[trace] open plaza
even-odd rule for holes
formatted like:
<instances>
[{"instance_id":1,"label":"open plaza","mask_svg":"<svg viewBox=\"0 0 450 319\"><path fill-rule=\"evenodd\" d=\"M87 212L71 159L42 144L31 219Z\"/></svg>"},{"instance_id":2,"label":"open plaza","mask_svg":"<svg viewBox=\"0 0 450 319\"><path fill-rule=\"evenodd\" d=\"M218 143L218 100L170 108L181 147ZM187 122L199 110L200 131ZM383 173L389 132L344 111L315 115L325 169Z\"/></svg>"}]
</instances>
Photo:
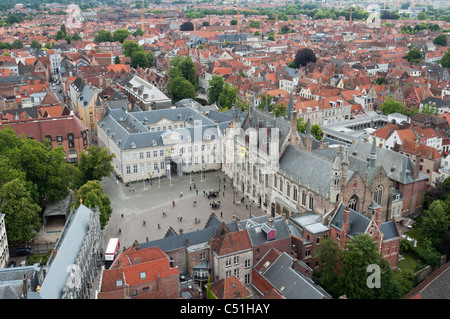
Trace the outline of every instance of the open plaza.
<instances>
[{"instance_id":1,"label":"open plaza","mask_svg":"<svg viewBox=\"0 0 450 319\"><path fill-rule=\"evenodd\" d=\"M170 226L179 234L181 228L184 233L203 228L212 212L215 212L216 216L227 223L231 221L234 216L240 219L248 219L250 215L259 216L264 214L265 207L258 208L256 203L251 203L240 191L232 189L231 182L222 171L218 171L203 172L203 177L199 174L190 174L169 178L165 177L157 178L149 182L130 183L128 187L123 182L117 182L114 177L103 179L102 184L106 193L110 198L113 211L107 226L104 230L104 246L105 248L110 238L119 237L122 247L128 247L136 241L143 242L163 238ZM217 197L206 196L211 192L217 192ZM213 208L214 201L218 207ZM245 202L240 202L243 197Z\"/></svg>"}]
</instances>

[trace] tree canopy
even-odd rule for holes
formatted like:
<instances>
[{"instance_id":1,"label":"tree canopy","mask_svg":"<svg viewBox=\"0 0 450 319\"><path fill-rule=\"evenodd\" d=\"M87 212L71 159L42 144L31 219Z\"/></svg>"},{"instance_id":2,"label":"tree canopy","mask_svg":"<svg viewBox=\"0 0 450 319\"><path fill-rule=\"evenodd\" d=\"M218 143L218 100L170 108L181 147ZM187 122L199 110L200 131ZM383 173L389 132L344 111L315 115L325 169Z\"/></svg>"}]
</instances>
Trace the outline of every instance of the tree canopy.
<instances>
[{"instance_id":1,"label":"tree canopy","mask_svg":"<svg viewBox=\"0 0 450 319\"><path fill-rule=\"evenodd\" d=\"M99 208L100 216L100 224L102 229L106 226L108 222L112 212L111 203L109 198L104 191L103 188L98 180L92 180L83 185L75 194L74 199L73 206L76 210L80 205L81 203L87 207L94 210L97 206Z\"/></svg>"},{"instance_id":2,"label":"tree canopy","mask_svg":"<svg viewBox=\"0 0 450 319\"><path fill-rule=\"evenodd\" d=\"M223 77L214 74L209 82L209 85L207 93L208 95L208 103L212 104L217 102L222 91L224 86L225 81L224 81Z\"/></svg>"},{"instance_id":3,"label":"tree canopy","mask_svg":"<svg viewBox=\"0 0 450 319\"><path fill-rule=\"evenodd\" d=\"M114 40L113 36L110 31L107 31L103 29L100 29L96 35L94 37L94 42L98 43L105 42L111 42Z\"/></svg>"},{"instance_id":4,"label":"tree canopy","mask_svg":"<svg viewBox=\"0 0 450 319\"><path fill-rule=\"evenodd\" d=\"M118 30L114 31L113 38L114 41L119 41L117 42L123 43L126 37L128 37L131 33L126 29L116 29Z\"/></svg>"},{"instance_id":5,"label":"tree canopy","mask_svg":"<svg viewBox=\"0 0 450 319\"><path fill-rule=\"evenodd\" d=\"M298 51L295 56L294 62L297 67L297 68L301 66L305 66L309 63L312 62L316 62L317 60L315 53L309 48L303 48Z\"/></svg>"}]
</instances>

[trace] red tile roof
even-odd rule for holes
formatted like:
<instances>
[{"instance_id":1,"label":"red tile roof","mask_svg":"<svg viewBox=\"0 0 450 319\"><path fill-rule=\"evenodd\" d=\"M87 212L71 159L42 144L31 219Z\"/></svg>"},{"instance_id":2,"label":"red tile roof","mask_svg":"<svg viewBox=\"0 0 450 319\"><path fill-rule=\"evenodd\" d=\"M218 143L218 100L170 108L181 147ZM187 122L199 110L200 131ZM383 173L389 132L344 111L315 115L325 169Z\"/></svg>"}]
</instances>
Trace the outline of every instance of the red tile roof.
<instances>
[{"instance_id":1,"label":"red tile roof","mask_svg":"<svg viewBox=\"0 0 450 319\"><path fill-rule=\"evenodd\" d=\"M211 285L211 290L218 299L240 299L247 298L251 296L251 294L236 276L232 276L218 281Z\"/></svg>"},{"instance_id":2,"label":"red tile roof","mask_svg":"<svg viewBox=\"0 0 450 319\"><path fill-rule=\"evenodd\" d=\"M251 249L251 244L250 239L246 230L230 233L225 234L225 235L220 237L214 241L214 251L220 256L230 254L249 249Z\"/></svg>"}]
</instances>

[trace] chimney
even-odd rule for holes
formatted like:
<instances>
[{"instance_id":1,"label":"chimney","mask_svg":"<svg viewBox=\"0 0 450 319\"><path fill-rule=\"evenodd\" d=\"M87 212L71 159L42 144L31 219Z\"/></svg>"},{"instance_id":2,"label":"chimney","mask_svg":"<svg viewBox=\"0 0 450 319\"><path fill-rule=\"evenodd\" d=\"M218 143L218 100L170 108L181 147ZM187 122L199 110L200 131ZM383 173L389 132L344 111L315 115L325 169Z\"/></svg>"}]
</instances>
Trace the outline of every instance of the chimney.
<instances>
[{"instance_id":1,"label":"chimney","mask_svg":"<svg viewBox=\"0 0 450 319\"><path fill-rule=\"evenodd\" d=\"M22 289L23 294L23 298L26 299L27 299L28 285L27 278L26 274L24 274L23 283Z\"/></svg>"},{"instance_id":2,"label":"chimney","mask_svg":"<svg viewBox=\"0 0 450 319\"><path fill-rule=\"evenodd\" d=\"M382 208L380 207L378 207L376 211L375 218L375 222L378 228L380 228L381 224L382 214Z\"/></svg>"},{"instance_id":3,"label":"chimney","mask_svg":"<svg viewBox=\"0 0 450 319\"><path fill-rule=\"evenodd\" d=\"M419 154L416 155L416 160L414 164L414 168L413 175L414 179L418 179L419 177L420 167L421 159L421 155Z\"/></svg>"},{"instance_id":4,"label":"chimney","mask_svg":"<svg viewBox=\"0 0 450 319\"><path fill-rule=\"evenodd\" d=\"M274 227L274 222L273 218L270 218L268 222L268 224L270 227Z\"/></svg>"},{"instance_id":5,"label":"chimney","mask_svg":"<svg viewBox=\"0 0 450 319\"><path fill-rule=\"evenodd\" d=\"M189 240L187 239L185 239L185 246L188 247L189 245Z\"/></svg>"},{"instance_id":6,"label":"chimney","mask_svg":"<svg viewBox=\"0 0 450 319\"><path fill-rule=\"evenodd\" d=\"M344 209L343 224L343 228L345 225L349 225L349 220L350 210L348 206L347 205Z\"/></svg>"}]
</instances>

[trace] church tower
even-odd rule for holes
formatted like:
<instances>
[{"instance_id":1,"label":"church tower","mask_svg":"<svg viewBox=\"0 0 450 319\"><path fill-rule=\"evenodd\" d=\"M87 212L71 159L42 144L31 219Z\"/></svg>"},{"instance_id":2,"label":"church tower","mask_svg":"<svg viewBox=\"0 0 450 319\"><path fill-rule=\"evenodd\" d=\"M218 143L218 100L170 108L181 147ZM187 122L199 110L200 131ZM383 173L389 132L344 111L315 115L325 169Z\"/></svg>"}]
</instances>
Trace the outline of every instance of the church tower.
<instances>
[{"instance_id":1,"label":"church tower","mask_svg":"<svg viewBox=\"0 0 450 319\"><path fill-rule=\"evenodd\" d=\"M342 180L343 175L340 149L339 147L332 169L331 183L330 192L330 202L336 204L340 203L341 200Z\"/></svg>"}]
</instances>

